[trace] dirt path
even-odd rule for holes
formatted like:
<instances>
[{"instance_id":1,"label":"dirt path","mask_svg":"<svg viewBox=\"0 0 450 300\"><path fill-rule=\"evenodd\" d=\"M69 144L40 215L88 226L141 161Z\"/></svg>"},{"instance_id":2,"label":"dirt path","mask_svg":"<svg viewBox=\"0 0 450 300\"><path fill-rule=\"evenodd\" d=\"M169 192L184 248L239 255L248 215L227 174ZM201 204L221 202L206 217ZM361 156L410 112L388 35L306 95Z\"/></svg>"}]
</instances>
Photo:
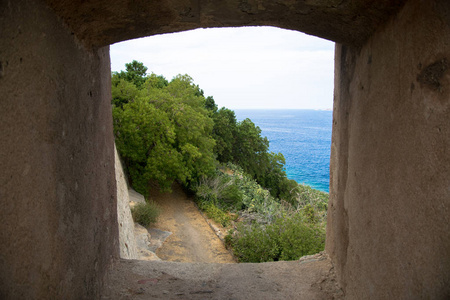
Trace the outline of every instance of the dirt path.
<instances>
[{"instance_id":1,"label":"dirt path","mask_svg":"<svg viewBox=\"0 0 450 300\"><path fill-rule=\"evenodd\" d=\"M235 262L231 254L225 248L222 242L216 235L200 213L191 199L187 197L185 193L179 185L172 185L173 193L155 193L151 198L161 206L162 212L157 223L153 227L161 230L173 232L156 252L157 256L165 261L182 262L232 263Z\"/></svg>"},{"instance_id":2,"label":"dirt path","mask_svg":"<svg viewBox=\"0 0 450 300\"><path fill-rule=\"evenodd\" d=\"M151 299L177 299L252 300L295 299L302 300L343 299L343 293L336 284L334 271L331 262L325 253L303 258L298 261L251 264L234 264L231 256L206 222L193 203L178 186L173 186L173 194L158 194L151 197L162 206L163 212L156 227L162 230L173 232L157 251L157 255L165 261L121 260L115 261L108 275L108 279L105 283L101 299L106 300L124 299L128 300Z\"/></svg>"}]
</instances>

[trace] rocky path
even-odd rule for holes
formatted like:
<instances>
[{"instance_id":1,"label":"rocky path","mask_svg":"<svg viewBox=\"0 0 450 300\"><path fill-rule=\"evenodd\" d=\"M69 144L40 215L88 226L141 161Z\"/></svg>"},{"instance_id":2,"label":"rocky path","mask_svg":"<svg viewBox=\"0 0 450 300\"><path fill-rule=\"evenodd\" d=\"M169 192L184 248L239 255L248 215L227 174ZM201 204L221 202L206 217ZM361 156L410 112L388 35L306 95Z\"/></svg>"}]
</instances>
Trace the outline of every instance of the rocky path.
<instances>
[{"instance_id":1,"label":"rocky path","mask_svg":"<svg viewBox=\"0 0 450 300\"><path fill-rule=\"evenodd\" d=\"M200 213L191 199L187 197L185 193L180 186L174 184L172 188L173 193L155 193L151 198L161 206L162 212L157 223L153 227L160 230L173 232L156 251L156 255L164 261L183 262L229 263L235 262L232 256L225 248L222 242L216 235Z\"/></svg>"}]
</instances>

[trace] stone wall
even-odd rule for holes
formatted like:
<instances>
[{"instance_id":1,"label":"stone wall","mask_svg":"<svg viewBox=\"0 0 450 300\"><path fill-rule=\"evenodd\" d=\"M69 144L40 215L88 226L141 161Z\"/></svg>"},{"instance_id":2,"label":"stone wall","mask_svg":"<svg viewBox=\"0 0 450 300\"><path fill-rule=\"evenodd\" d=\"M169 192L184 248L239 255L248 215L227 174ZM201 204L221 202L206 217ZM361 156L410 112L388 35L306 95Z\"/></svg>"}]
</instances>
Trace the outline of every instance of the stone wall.
<instances>
[{"instance_id":1,"label":"stone wall","mask_svg":"<svg viewBox=\"0 0 450 300\"><path fill-rule=\"evenodd\" d=\"M127 0L69 1L45 0L2 0L0 4L0 143L0 221L0 298L27 299L97 299L110 261L119 255L116 190L110 96L110 66L107 44L146 35L203 27L257 25L272 25L302 31L342 43L336 49L335 96L331 167L330 202L326 249L332 257L337 273L348 299L388 299L447 298L450 294L450 227L450 169L450 115L449 111L450 79L450 4L447 0L314 1L228 0L224 1L170 0L155 1Z\"/></svg>"},{"instance_id":2,"label":"stone wall","mask_svg":"<svg viewBox=\"0 0 450 300\"><path fill-rule=\"evenodd\" d=\"M376 32L361 49L338 45L336 51L335 94L331 167L330 200L326 250L333 259L339 279L348 299L448 299L450 294L450 82L450 4L446 1L428 1L412 0L394 17Z\"/></svg>"},{"instance_id":3,"label":"stone wall","mask_svg":"<svg viewBox=\"0 0 450 300\"><path fill-rule=\"evenodd\" d=\"M0 2L0 146L0 218L1 222L0 239L0 299L93 299L98 297L108 267L113 258L118 258L119 250L117 240L118 233L114 167L114 154L110 97L110 64L108 47L86 50L58 17L42 1L22 0L5 0Z\"/></svg>"},{"instance_id":4,"label":"stone wall","mask_svg":"<svg viewBox=\"0 0 450 300\"><path fill-rule=\"evenodd\" d=\"M372 33L403 5L408 0L355 0L351 1L335 0L306 0L302 1L284 0L223 0L219 1L201 0L161 0L157 1L135 0L98 0L94 1L76 0L67 1L53 0L45 0L67 23L73 32L88 45L103 46L129 39L153 35L207 27L268 26L273 26L300 31L327 39L342 43L361 46Z\"/></svg>"},{"instance_id":5,"label":"stone wall","mask_svg":"<svg viewBox=\"0 0 450 300\"><path fill-rule=\"evenodd\" d=\"M132 218L129 202L130 202L128 187L128 183L124 173L122 164L119 155L115 146L114 145L115 159L115 170L117 189L117 207L119 231L119 239L120 257L126 259L138 259L138 251L135 236L135 225Z\"/></svg>"}]
</instances>

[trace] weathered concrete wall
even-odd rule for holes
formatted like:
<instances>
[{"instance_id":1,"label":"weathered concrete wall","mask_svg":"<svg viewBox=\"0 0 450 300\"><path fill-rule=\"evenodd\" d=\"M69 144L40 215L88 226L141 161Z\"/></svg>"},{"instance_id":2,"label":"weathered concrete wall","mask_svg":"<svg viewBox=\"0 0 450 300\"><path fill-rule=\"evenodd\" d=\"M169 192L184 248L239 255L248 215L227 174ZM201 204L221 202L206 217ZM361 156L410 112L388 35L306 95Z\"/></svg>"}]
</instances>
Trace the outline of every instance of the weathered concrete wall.
<instances>
[{"instance_id":1,"label":"weathered concrete wall","mask_svg":"<svg viewBox=\"0 0 450 300\"><path fill-rule=\"evenodd\" d=\"M326 249L333 259L339 278L348 299L448 299L450 295L450 86L450 3L446 1L428 1L412 0L407 3L400 13L377 31L360 50L338 45L336 51L335 96L331 167L331 192Z\"/></svg>"},{"instance_id":2,"label":"weathered concrete wall","mask_svg":"<svg viewBox=\"0 0 450 300\"><path fill-rule=\"evenodd\" d=\"M115 171L117 190L117 211L119 230L119 239L120 257L126 259L138 259L138 253L135 235L135 225L131 213L129 204L130 200L128 189L128 184L124 173L122 164L119 155L115 146L114 145L115 159Z\"/></svg>"},{"instance_id":3,"label":"weathered concrete wall","mask_svg":"<svg viewBox=\"0 0 450 300\"><path fill-rule=\"evenodd\" d=\"M349 299L444 298L449 295L450 253L449 203L450 199L449 111L450 85L450 3L445 0L266 1L252 0L203 1L181 0L146 1L140 0L58 1L54 0L2 0L0 4L0 129L0 221L0 298L97 298L110 259L119 256L113 143L110 101L110 73L108 48L97 48L118 41L152 34L215 26L272 25L302 31L343 43L336 50L336 81L331 172L331 197L327 237L327 250L333 259L339 279ZM403 7L397 15L384 22Z\"/></svg>"},{"instance_id":4,"label":"weathered concrete wall","mask_svg":"<svg viewBox=\"0 0 450 300\"><path fill-rule=\"evenodd\" d=\"M110 101L110 67L108 47L88 51L81 46L54 13L42 1L24 0L2 0L0 4L0 146L0 299L93 299L98 297L106 270L112 258L117 257L119 253L117 241L118 232L116 205L114 166L114 155Z\"/></svg>"},{"instance_id":5,"label":"weathered concrete wall","mask_svg":"<svg viewBox=\"0 0 450 300\"><path fill-rule=\"evenodd\" d=\"M284 0L223 0L219 1L201 0L161 0L157 1L137 0L98 0L94 1L76 0L69 1L51 0L45 0L67 23L76 35L89 45L102 46L129 39L158 34L167 33L204 27L247 26L255 26L266 25L296 30L346 44L361 45L374 31L381 24L400 8L406 0L355 0L351 1L335 0L306 0L302 1Z\"/></svg>"}]
</instances>

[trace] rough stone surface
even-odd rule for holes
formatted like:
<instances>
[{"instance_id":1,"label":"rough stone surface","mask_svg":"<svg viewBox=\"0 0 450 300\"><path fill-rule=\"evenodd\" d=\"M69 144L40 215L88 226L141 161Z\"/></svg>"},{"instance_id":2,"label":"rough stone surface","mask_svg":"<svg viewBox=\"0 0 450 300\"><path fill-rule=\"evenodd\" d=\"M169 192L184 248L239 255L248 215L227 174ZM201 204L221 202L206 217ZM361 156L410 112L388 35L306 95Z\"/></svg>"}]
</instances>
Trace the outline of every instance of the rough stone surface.
<instances>
[{"instance_id":1,"label":"rough stone surface","mask_svg":"<svg viewBox=\"0 0 450 300\"><path fill-rule=\"evenodd\" d=\"M153 1L135 0L62 1L50 0L2 0L0 4L0 143L0 221L0 299L97 299L110 261L119 257L116 191L110 96L110 64L107 44L147 35L191 29L199 27L258 25L271 25L302 31L342 43L336 49L335 95L327 249L335 265L337 277L348 299L450 299L450 219L450 160L449 96L450 80L450 2L445 0L353 0L307 0L303 1L235 0L218 1L170 0ZM287 293L306 279L295 269L284 269L286 281L280 280ZM228 272L222 279L230 287L243 278ZM181 289L190 281L200 288L203 282L183 279ZM194 268L200 279L205 264ZM249 277L250 283L256 283L257 277ZM244 277L255 275L247 270ZM137 283L131 287L139 292Z\"/></svg>"},{"instance_id":2,"label":"rough stone surface","mask_svg":"<svg viewBox=\"0 0 450 300\"><path fill-rule=\"evenodd\" d=\"M330 197L327 234L327 251L333 259L339 280L349 299L450 299L450 293L450 107L450 71L447 66L450 59L450 1L408 1L402 10L383 27L359 50L338 45L336 53L335 96L331 164Z\"/></svg>"},{"instance_id":3,"label":"rough stone surface","mask_svg":"<svg viewBox=\"0 0 450 300\"><path fill-rule=\"evenodd\" d=\"M129 204L130 200L128 189L128 184L124 174L122 164L118 153L116 147L114 147L115 155L115 170L117 190L117 207L119 230L119 235L120 257L126 259L138 259L138 250L136 245L135 230L135 226L132 217Z\"/></svg>"},{"instance_id":4,"label":"rough stone surface","mask_svg":"<svg viewBox=\"0 0 450 300\"><path fill-rule=\"evenodd\" d=\"M117 241L118 233L114 167L114 155L110 98L110 64L108 47L88 51L80 44L57 16L42 1L20 0L2 0L0 4L0 105L0 218L1 222L0 239L0 299L92 299L98 296L104 280L106 270L112 259L118 258L119 250Z\"/></svg>"},{"instance_id":5,"label":"rough stone surface","mask_svg":"<svg viewBox=\"0 0 450 300\"><path fill-rule=\"evenodd\" d=\"M318 300L331 299L343 299L342 292L336 285L334 278L334 270L329 260L323 255L306 259L301 262L296 261L286 262L231 264L196 263L163 262L153 261L155 262L123 260L116 263L111 272L111 280L105 289L102 299L221 299L246 299L250 300L257 299L267 300L278 299Z\"/></svg>"},{"instance_id":6,"label":"rough stone surface","mask_svg":"<svg viewBox=\"0 0 450 300\"><path fill-rule=\"evenodd\" d=\"M160 261L161 260L154 252L158 246L162 244L163 240L161 241L158 239L153 239L150 233L146 228L142 226L135 222L135 227L134 231L138 250L138 259L143 260L149 260L151 261L156 260Z\"/></svg>"},{"instance_id":7,"label":"rough stone surface","mask_svg":"<svg viewBox=\"0 0 450 300\"><path fill-rule=\"evenodd\" d=\"M157 249L162 246L165 241L172 233L172 232L162 230L155 228L149 228L148 231L150 235L150 243L148 247L149 251L156 252Z\"/></svg>"},{"instance_id":8,"label":"rough stone surface","mask_svg":"<svg viewBox=\"0 0 450 300\"><path fill-rule=\"evenodd\" d=\"M302 1L282 0L278 1L268 0L223 0L219 1L199 0L163 0L159 1L131 0L102 0L94 1L74 0L70 1L46 0L65 21L78 37L88 45L102 46L129 39L157 34L174 32L204 27L210 27L267 25L296 30L338 42L354 45L360 45L386 20L402 6L405 0L360 0L356 1L338 0L312 0Z\"/></svg>"},{"instance_id":9,"label":"rough stone surface","mask_svg":"<svg viewBox=\"0 0 450 300\"><path fill-rule=\"evenodd\" d=\"M134 190L129 188L128 193L130 202L130 206L132 207L138 203L145 203L145 199L143 195L138 193Z\"/></svg>"}]
</instances>

